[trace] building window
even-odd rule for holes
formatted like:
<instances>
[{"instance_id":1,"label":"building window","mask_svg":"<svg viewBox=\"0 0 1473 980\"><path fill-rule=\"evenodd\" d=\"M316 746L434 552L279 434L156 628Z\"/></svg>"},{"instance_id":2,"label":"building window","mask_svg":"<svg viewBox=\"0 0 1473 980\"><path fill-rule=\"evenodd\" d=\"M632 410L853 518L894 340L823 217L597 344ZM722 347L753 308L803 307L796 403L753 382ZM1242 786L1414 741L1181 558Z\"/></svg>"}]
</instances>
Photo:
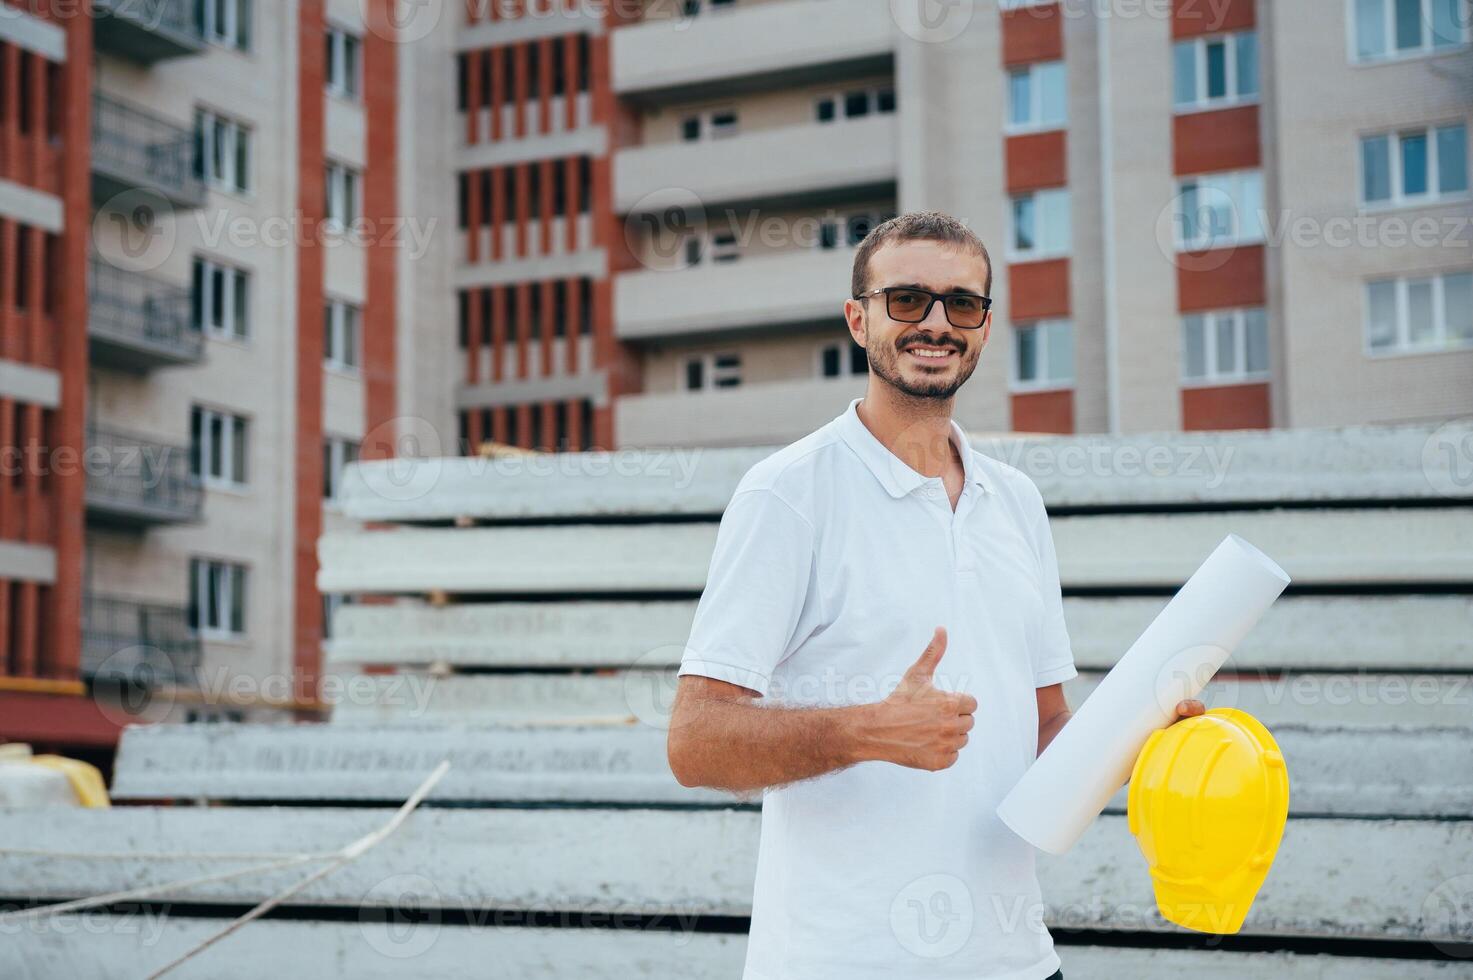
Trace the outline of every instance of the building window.
<instances>
[{"instance_id":1,"label":"building window","mask_svg":"<svg viewBox=\"0 0 1473 980\"><path fill-rule=\"evenodd\" d=\"M736 261L740 255L736 234L729 232L720 232L711 234L710 251L710 260L714 263L727 263Z\"/></svg>"},{"instance_id":2,"label":"building window","mask_svg":"<svg viewBox=\"0 0 1473 980\"><path fill-rule=\"evenodd\" d=\"M197 109L195 115L195 175L214 188L245 194L250 189L251 145L251 131L248 127L207 110Z\"/></svg>"},{"instance_id":3,"label":"building window","mask_svg":"<svg viewBox=\"0 0 1473 980\"><path fill-rule=\"evenodd\" d=\"M338 27L328 26L326 33L326 84L328 93L347 99L356 101L360 92L361 66L361 42L359 38ZM463 84L459 90L463 99L465 90Z\"/></svg>"},{"instance_id":4,"label":"building window","mask_svg":"<svg viewBox=\"0 0 1473 980\"><path fill-rule=\"evenodd\" d=\"M814 244L821 249L828 250L836 248L843 244L850 246L858 246L873 228L894 216L888 212L857 211L846 214L831 214L819 220L817 239Z\"/></svg>"},{"instance_id":5,"label":"building window","mask_svg":"<svg viewBox=\"0 0 1473 980\"><path fill-rule=\"evenodd\" d=\"M332 639L334 634L334 618L340 609L351 604L349 596L343 594L326 593L322 595L322 639L327 640Z\"/></svg>"},{"instance_id":6,"label":"building window","mask_svg":"<svg viewBox=\"0 0 1473 980\"><path fill-rule=\"evenodd\" d=\"M819 376L826 378L867 375L869 366L866 349L851 340L848 344L837 342L824 344L819 348L818 369Z\"/></svg>"},{"instance_id":7,"label":"building window","mask_svg":"<svg viewBox=\"0 0 1473 980\"><path fill-rule=\"evenodd\" d=\"M1259 308L1234 310L1187 315L1182 319L1182 381L1191 384L1238 383L1266 379L1268 372L1267 312Z\"/></svg>"},{"instance_id":8,"label":"building window","mask_svg":"<svg viewBox=\"0 0 1473 980\"><path fill-rule=\"evenodd\" d=\"M1434 201L1443 197L1466 194L1469 189L1466 126L1460 123L1438 127L1422 128L1362 137L1361 142L1362 203L1369 205L1383 204L1402 205Z\"/></svg>"},{"instance_id":9,"label":"building window","mask_svg":"<svg viewBox=\"0 0 1473 980\"><path fill-rule=\"evenodd\" d=\"M1018 324L1013 328L1014 354L1010 387L1015 391L1041 390L1071 386L1074 379L1074 347L1072 323L1067 320L1046 320L1028 324Z\"/></svg>"},{"instance_id":10,"label":"building window","mask_svg":"<svg viewBox=\"0 0 1473 980\"><path fill-rule=\"evenodd\" d=\"M1066 74L1063 61L1037 63L1011 72L1009 76L1009 128L1015 130L1044 129L1061 128L1067 121Z\"/></svg>"},{"instance_id":11,"label":"building window","mask_svg":"<svg viewBox=\"0 0 1473 980\"><path fill-rule=\"evenodd\" d=\"M252 8L251 0L195 0L196 22L202 36L210 43L243 51L250 51Z\"/></svg>"},{"instance_id":12,"label":"building window","mask_svg":"<svg viewBox=\"0 0 1473 980\"><path fill-rule=\"evenodd\" d=\"M329 163L326 168L326 222L340 231L355 222L361 212L360 190L361 180L358 171L338 163Z\"/></svg>"},{"instance_id":13,"label":"building window","mask_svg":"<svg viewBox=\"0 0 1473 980\"><path fill-rule=\"evenodd\" d=\"M1362 62L1418 55L1458 47L1468 42L1468 21L1467 0L1349 0L1354 9L1354 58Z\"/></svg>"},{"instance_id":14,"label":"building window","mask_svg":"<svg viewBox=\"0 0 1473 980\"><path fill-rule=\"evenodd\" d=\"M684 363L681 380L684 390L695 391L739 386L741 363L739 352L725 352L688 357Z\"/></svg>"},{"instance_id":15,"label":"building window","mask_svg":"<svg viewBox=\"0 0 1473 980\"><path fill-rule=\"evenodd\" d=\"M208 486L243 488L248 482L247 458L248 444L248 422L243 416L195 405L191 410L191 427L190 458L191 474Z\"/></svg>"},{"instance_id":16,"label":"building window","mask_svg":"<svg viewBox=\"0 0 1473 980\"><path fill-rule=\"evenodd\" d=\"M735 5L736 0L682 0L681 9L685 17L694 17L704 11L708 12L732 9Z\"/></svg>"},{"instance_id":17,"label":"building window","mask_svg":"<svg viewBox=\"0 0 1473 980\"><path fill-rule=\"evenodd\" d=\"M325 436L323 442L323 500L331 502L337 501L341 490L344 468L358 459L358 443L354 440L336 436Z\"/></svg>"},{"instance_id":18,"label":"building window","mask_svg":"<svg viewBox=\"0 0 1473 980\"><path fill-rule=\"evenodd\" d=\"M695 113L684 117L681 122L681 135L683 140L689 142L699 141L704 138L717 139L736 135L739 129L739 118L736 108L724 108Z\"/></svg>"},{"instance_id":19,"label":"building window","mask_svg":"<svg viewBox=\"0 0 1473 980\"><path fill-rule=\"evenodd\" d=\"M245 634L246 585L247 571L245 566L237 563L201 558L190 558L189 622L192 629L203 637L220 639L239 638Z\"/></svg>"},{"instance_id":20,"label":"building window","mask_svg":"<svg viewBox=\"0 0 1473 980\"><path fill-rule=\"evenodd\" d=\"M1070 195L1067 188L1034 192L1012 198L1012 223L1011 250L1013 258L1032 259L1068 255L1071 245Z\"/></svg>"},{"instance_id":21,"label":"building window","mask_svg":"<svg viewBox=\"0 0 1473 980\"><path fill-rule=\"evenodd\" d=\"M325 305L324 318L324 366L342 371L355 372L359 366L360 334L360 309L344 301L332 300Z\"/></svg>"},{"instance_id":22,"label":"building window","mask_svg":"<svg viewBox=\"0 0 1473 980\"><path fill-rule=\"evenodd\" d=\"M1473 271L1433 276L1375 280L1366 284L1366 349L1372 355L1429 352L1473 346Z\"/></svg>"},{"instance_id":23,"label":"building window","mask_svg":"<svg viewBox=\"0 0 1473 980\"><path fill-rule=\"evenodd\" d=\"M1181 182L1176 202L1175 223L1178 249L1198 250L1223 246L1259 242L1263 240L1262 178L1260 171L1240 171L1194 177Z\"/></svg>"},{"instance_id":24,"label":"building window","mask_svg":"<svg viewBox=\"0 0 1473 980\"><path fill-rule=\"evenodd\" d=\"M842 93L822 95L815 100L815 120L822 123L834 121L839 118L860 118L875 114L893 114L896 108L896 99L893 86L878 86L851 90Z\"/></svg>"},{"instance_id":25,"label":"building window","mask_svg":"<svg viewBox=\"0 0 1473 980\"><path fill-rule=\"evenodd\" d=\"M1176 42L1174 46L1174 103L1178 110L1194 111L1232 105L1255 100L1259 92L1259 55L1256 32L1248 31L1235 34Z\"/></svg>"},{"instance_id":26,"label":"building window","mask_svg":"<svg viewBox=\"0 0 1473 980\"><path fill-rule=\"evenodd\" d=\"M250 331L249 274L242 270L229 267L205 258L198 257L194 260L192 287L192 320L194 328L210 336L239 340L248 338Z\"/></svg>"}]
</instances>

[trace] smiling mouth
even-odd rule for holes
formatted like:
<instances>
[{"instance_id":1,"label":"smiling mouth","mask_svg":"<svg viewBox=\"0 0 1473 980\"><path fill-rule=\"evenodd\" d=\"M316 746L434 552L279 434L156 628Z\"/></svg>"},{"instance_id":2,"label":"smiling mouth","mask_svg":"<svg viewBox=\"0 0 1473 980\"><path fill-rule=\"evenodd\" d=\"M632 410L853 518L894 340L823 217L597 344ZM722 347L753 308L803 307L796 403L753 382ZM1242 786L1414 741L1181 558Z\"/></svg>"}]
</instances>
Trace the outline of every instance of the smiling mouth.
<instances>
[{"instance_id":1,"label":"smiling mouth","mask_svg":"<svg viewBox=\"0 0 1473 980\"><path fill-rule=\"evenodd\" d=\"M909 354L919 361L929 364L944 364L950 359L960 355L953 347L940 347L924 345L910 345L903 349L903 353Z\"/></svg>"}]
</instances>

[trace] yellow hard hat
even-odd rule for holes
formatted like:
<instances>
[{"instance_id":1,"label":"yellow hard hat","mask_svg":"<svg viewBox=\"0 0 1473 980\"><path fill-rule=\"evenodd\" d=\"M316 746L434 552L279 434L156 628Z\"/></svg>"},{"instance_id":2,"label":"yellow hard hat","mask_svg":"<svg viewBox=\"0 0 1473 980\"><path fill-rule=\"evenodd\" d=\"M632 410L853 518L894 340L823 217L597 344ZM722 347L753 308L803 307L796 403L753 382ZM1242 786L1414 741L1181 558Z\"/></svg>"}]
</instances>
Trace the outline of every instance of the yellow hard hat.
<instances>
[{"instance_id":1,"label":"yellow hard hat","mask_svg":"<svg viewBox=\"0 0 1473 980\"><path fill-rule=\"evenodd\" d=\"M1195 931L1222 934L1238 932L1267 874L1281 840L1288 814L1289 782L1284 760L1270 732L1253 716L1234 708L1217 708L1152 733L1135 762L1128 791L1128 825L1149 865L1158 907L1164 919Z\"/></svg>"}]
</instances>

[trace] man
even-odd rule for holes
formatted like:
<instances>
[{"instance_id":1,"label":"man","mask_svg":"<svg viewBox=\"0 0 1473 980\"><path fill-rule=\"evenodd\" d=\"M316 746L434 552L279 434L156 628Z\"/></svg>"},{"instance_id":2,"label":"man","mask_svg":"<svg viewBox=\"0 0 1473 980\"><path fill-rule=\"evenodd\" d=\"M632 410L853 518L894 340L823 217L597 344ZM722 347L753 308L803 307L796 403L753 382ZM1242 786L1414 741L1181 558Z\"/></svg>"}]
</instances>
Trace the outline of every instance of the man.
<instances>
[{"instance_id":1,"label":"man","mask_svg":"<svg viewBox=\"0 0 1473 980\"><path fill-rule=\"evenodd\" d=\"M682 784L763 793L763 817L745 980L1061 979L1061 963L1044 924L1032 848L996 818L996 805L1071 716L1060 683L1077 675L1064 622L1054 547L1040 493L1023 473L971 450L952 415L956 393L972 374L990 336L992 268L984 243L949 215L905 213L875 228L857 251L845 315L851 335L867 352L870 372L866 393L832 422L756 464L741 480L722 519L708 579L682 661L668 744L671 768ZM1178 717L1203 713L1200 701L1183 701Z\"/></svg>"}]
</instances>

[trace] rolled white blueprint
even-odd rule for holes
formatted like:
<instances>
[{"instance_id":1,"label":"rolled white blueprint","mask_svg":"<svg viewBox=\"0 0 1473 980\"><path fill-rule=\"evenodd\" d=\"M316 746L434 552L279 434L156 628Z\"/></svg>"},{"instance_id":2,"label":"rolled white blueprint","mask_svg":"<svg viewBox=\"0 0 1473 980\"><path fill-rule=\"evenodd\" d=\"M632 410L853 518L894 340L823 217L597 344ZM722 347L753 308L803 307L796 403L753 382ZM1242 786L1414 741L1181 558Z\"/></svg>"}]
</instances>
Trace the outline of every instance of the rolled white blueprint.
<instances>
[{"instance_id":1,"label":"rolled white blueprint","mask_svg":"<svg viewBox=\"0 0 1473 980\"><path fill-rule=\"evenodd\" d=\"M998 816L1018 835L1043 851L1062 855L1074 845L1130 775L1138 755L1151 733L1170 724L1177 702L1197 695L1291 580L1275 562L1235 534L1222 541L1100 683L997 807Z\"/></svg>"}]
</instances>

